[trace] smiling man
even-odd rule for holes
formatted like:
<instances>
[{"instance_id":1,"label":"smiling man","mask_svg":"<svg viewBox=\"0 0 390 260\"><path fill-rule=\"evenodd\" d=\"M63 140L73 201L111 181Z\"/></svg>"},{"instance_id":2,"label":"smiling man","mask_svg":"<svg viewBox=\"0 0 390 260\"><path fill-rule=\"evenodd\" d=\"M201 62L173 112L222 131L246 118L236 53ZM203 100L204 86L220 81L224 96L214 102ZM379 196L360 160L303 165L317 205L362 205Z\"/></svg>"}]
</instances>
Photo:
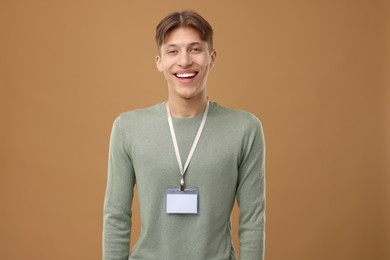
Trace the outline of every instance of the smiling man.
<instances>
[{"instance_id":1,"label":"smiling man","mask_svg":"<svg viewBox=\"0 0 390 260\"><path fill-rule=\"evenodd\" d=\"M123 113L114 122L110 142L108 177L104 208L103 247L103 260L145 259L188 260L224 259L229 260L237 258L232 242L231 225L230 218L235 199L240 209L239 232L240 260L264 259L265 210L264 139L262 128L258 119L250 113L227 108L208 99L206 92L207 77L216 60L216 52L213 48L213 30L209 23L198 14L192 11L169 14L158 25L156 31L156 41L158 49L156 60L157 69L164 74L168 87L168 100L152 107ZM141 222L141 232L137 243L130 252L130 241L133 189L137 184Z\"/></svg>"},{"instance_id":2,"label":"smiling man","mask_svg":"<svg viewBox=\"0 0 390 260\"><path fill-rule=\"evenodd\" d=\"M158 70L163 73L167 81L169 92L168 103L172 114L177 117L192 117L202 112L206 106L207 99L206 92L206 85L209 69L214 65L216 57L216 51L212 49L208 42L202 39L198 31L192 27L186 26L181 26L170 32L165 37L164 42L159 43L159 54L156 58ZM158 33L157 41L160 41ZM184 107L186 111L182 111Z\"/></svg>"}]
</instances>

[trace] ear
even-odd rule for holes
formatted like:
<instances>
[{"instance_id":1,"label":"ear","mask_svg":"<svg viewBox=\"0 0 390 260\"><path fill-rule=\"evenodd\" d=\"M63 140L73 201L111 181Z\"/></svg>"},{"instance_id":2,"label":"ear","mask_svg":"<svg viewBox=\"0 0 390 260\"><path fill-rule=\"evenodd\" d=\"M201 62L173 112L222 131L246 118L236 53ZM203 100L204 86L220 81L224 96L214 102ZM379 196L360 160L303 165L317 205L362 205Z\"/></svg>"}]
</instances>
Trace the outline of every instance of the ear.
<instances>
[{"instance_id":1,"label":"ear","mask_svg":"<svg viewBox=\"0 0 390 260\"><path fill-rule=\"evenodd\" d=\"M158 53L158 56L157 54L155 60L156 66L158 71L161 72L163 71L161 63L161 57Z\"/></svg>"},{"instance_id":2,"label":"ear","mask_svg":"<svg viewBox=\"0 0 390 260\"><path fill-rule=\"evenodd\" d=\"M210 58L211 56L210 66L211 68L215 66L217 55L216 49L215 51L214 49L211 53Z\"/></svg>"}]
</instances>

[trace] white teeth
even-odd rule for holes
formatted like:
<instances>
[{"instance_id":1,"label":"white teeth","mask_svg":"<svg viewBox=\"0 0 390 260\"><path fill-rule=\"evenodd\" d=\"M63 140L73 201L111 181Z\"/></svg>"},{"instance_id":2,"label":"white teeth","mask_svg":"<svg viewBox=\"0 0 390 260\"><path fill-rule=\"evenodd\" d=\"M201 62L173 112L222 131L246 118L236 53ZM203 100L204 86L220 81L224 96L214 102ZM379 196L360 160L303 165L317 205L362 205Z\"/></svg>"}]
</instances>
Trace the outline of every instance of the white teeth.
<instances>
[{"instance_id":1,"label":"white teeth","mask_svg":"<svg viewBox=\"0 0 390 260\"><path fill-rule=\"evenodd\" d=\"M197 74L194 72L192 73L180 73L182 74L177 73L176 76L180 78L186 78L193 77Z\"/></svg>"}]
</instances>

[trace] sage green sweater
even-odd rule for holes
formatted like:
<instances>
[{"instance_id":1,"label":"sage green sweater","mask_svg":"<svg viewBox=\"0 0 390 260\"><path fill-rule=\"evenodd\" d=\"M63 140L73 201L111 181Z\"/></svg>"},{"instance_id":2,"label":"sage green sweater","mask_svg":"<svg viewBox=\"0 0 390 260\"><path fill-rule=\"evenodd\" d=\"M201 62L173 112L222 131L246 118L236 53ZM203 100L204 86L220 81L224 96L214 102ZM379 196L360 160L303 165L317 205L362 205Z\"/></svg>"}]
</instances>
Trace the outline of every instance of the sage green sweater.
<instances>
[{"instance_id":1,"label":"sage green sweater","mask_svg":"<svg viewBox=\"0 0 390 260\"><path fill-rule=\"evenodd\" d=\"M188 188L196 187L199 191L199 215L166 215L165 210L165 192L167 188L178 188L181 176L178 167L168 123L165 103L160 103L152 107L123 113L114 122L110 142L108 176L104 207L103 244L103 260L112 260L142 259L149 260L220 260L236 259L232 241L230 216L236 197L240 209L239 230L240 260L259 260L264 258L265 192L264 159L265 153L263 132L259 120L250 113L226 108L214 102L210 102L209 114L204 129L185 175L185 183ZM193 118L185 119L174 118L173 121L183 165L186 159L201 121L202 115ZM141 231L138 241L133 249L129 252L132 213L131 209L133 189L136 183L138 190L141 224Z\"/></svg>"}]
</instances>

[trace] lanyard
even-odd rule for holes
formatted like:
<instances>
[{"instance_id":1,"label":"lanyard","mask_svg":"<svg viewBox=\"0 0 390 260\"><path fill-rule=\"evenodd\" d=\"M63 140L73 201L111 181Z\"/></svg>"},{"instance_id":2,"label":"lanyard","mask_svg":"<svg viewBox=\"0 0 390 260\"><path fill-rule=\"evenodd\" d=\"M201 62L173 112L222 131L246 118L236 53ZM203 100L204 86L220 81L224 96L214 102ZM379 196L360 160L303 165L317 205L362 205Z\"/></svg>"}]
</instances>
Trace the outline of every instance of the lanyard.
<instances>
[{"instance_id":1,"label":"lanyard","mask_svg":"<svg viewBox=\"0 0 390 260\"><path fill-rule=\"evenodd\" d=\"M209 101L207 101L207 105L203 115L202 120L197 133L194 141L185 163L184 168L183 167L181 158L177 142L176 135L174 130L172 118L170 110L168 105L166 102L166 108L168 117L168 121L171 134L177 161L179 167L180 173L182 176L180 183L180 191L184 191L184 175L187 169L193 155L195 149L199 140L205 124L206 122L207 117L209 108Z\"/></svg>"}]
</instances>

